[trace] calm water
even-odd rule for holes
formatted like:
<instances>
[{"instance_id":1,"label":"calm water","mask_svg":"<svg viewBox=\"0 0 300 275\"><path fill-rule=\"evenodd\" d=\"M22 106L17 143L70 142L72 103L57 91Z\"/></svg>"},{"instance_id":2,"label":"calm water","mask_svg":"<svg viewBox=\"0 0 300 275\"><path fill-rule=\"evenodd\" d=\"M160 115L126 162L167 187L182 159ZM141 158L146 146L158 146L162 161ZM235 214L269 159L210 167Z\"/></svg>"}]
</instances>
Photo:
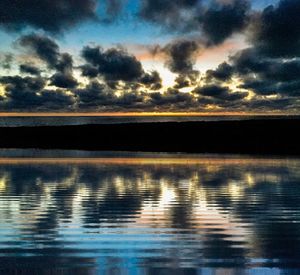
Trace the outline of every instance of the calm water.
<instances>
[{"instance_id":1,"label":"calm water","mask_svg":"<svg viewBox=\"0 0 300 275\"><path fill-rule=\"evenodd\" d=\"M47 158L24 158L11 158L21 153L10 154L5 158L6 150L0 158L0 274L169 274L300 274L300 160L288 159L273 159L225 156L144 155L112 154L99 154L97 158L53 158L54 154L46 153Z\"/></svg>"},{"instance_id":2,"label":"calm water","mask_svg":"<svg viewBox=\"0 0 300 275\"><path fill-rule=\"evenodd\" d=\"M0 127L7 126L5 127L28 126L54 126L71 125L94 124L110 124L133 123L163 122L177 122L200 121L221 121L236 120L269 119L278 119L282 118L299 119L300 116L241 116L235 115L237 116L156 116L126 117L99 117L95 116L77 117L68 117L64 116L58 117L0 117Z\"/></svg>"}]
</instances>

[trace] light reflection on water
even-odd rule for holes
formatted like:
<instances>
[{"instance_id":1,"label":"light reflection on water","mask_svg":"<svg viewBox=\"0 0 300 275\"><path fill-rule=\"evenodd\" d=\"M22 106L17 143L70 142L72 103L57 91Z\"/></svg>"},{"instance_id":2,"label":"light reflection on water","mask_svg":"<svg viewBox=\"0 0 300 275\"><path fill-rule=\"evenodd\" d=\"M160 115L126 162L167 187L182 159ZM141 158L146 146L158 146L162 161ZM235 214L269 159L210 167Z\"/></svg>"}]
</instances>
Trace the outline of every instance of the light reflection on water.
<instances>
[{"instance_id":1,"label":"light reflection on water","mask_svg":"<svg viewBox=\"0 0 300 275\"><path fill-rule=\"evenodd\" d=\"M163 157L121 157L117 156L87 159L38 158L24 159L0 158L0 274L257 274L300 274L300 160L286 159L270 159L238 157L177 156Z\"/></svg>"}]
</instances>

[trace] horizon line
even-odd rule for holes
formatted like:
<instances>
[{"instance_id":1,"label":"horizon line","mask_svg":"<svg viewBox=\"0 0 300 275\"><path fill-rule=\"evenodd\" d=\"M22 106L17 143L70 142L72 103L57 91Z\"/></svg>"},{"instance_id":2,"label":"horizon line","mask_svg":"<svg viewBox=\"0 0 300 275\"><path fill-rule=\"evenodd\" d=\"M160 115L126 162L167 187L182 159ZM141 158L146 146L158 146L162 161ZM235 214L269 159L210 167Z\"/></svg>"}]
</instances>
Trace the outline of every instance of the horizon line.
<instances>
[{"instance_id":1,"label":"horizon line","mask_svg":"<svg viewBox=\"0 0 300 275\"><path fill-rule=\"evenodd\" d=\"M259 113L237 112L100 112L82 112L78 113L72 112L74 113L68 112L0 112L0 117L59 117L63 116L70 117L88 117L92 116L97 117L129 117L133 116L138 117L174 116L208 116L296 116L300 114L287 113L263 112Z\"/></svg>"}]
</instances>

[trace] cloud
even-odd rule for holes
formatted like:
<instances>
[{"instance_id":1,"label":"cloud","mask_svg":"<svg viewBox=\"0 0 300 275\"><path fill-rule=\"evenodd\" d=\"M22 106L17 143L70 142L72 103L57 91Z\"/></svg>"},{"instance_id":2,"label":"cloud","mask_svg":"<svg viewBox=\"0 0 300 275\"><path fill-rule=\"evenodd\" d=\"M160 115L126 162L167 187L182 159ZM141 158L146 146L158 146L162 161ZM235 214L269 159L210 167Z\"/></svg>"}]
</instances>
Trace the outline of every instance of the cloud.
<instances>
[{"instance_id":1,"label":"cloud","mask_svg":"<svg viewBox=\"0 0 300 275\"><path fill-rule=\"evenodd\" d=\"M100 110L122 110L125 108L131 108L135 109L144 107L144 100L146 100L145 93L142 93L135 91L126 92L124 89L121 94L117 96L112 88L106 85L97 81L93 80L86 87L82 89L78 89L74 91L75 97L77 98L78 102L77 106L80 108L87 109Z\"/></svg>"},{"instance_id":2,"label":"cloud","mask_svg":"<svg viewBox=\"0 0 300 275\"><path fill-rule=\"evenodd\" d=\"M273 98L265 98L258 96L251 99L247 98L248 92L233 92L227 87L215 85L206 85L197 87L193 92L189 93L180 92L179 90L170 88L163 92L146 92L135 90L119 90L118 94L106 84L92 79L84 88L78 88L68 89L68 93L63 89L50 90L46 87L47 79L40 76L32 77L8 76L0 78L0 83L5 87L5 94L1 96L0 105L3 110L16 111L51 111L55 110L66 111L85 111L89 110L98 111L123 111L127 110L144 111L176 111L184 109L186 111L230 110L243 111L247 110L258 111L276 110L277 109L286 110L290 109L294 110L298 108L299 101L288 96ZM299 88L300 83L296 84Z\"/></svg>"},{"instance_id":3,"label":"cloud","mask_svg":"<svg viewBox=\"0 0 300 275\"><path fill-rule=\"evenodd\" d=\"M84 109L113 110L123 111L128 109L145 111L150 110L160 110L160 108L176 110L176 108L184 108L182 107L190 108L196 102L193 96L188 93L183 93L175 89L169 89L163 93L159 92L151 92L151 93L140 91L135 89L128 91L124 88L118 96L113 89L106 85L97 81L93 80L83 89L77 89L73 92L78 101L78 107Z\"/></svg>"},{"instance_id":4,"label":"cloud","mask_svg":"<svg viewBox=\"0 0 300 275\"><path fill-rule=\"evenodd\" d=\"M66 53L62 53L64 54L60 54L59 59L56 65L55 66L56 70L62 73L71 73L73 69L73 58L70 54Z\"/></svg>"},{"instance_id":5,"label":"cloud","mask_svg":"<svg viewBox=\"0 0 300 275\"><path fill-rule=\"evenodd\" d=\"M168 0L141 0L141 6L139 16L146 21L160 25L168 29L169 30L173 29L182 31L188 29L193 26L195 22L193 22L195 12L199 7L199 0L184 0L180 1Z\"/></svg>"},{"instance_id":6,"label":"cloud","mask_svg":"<svg viewBox=\"0 0 300 275\"><path fill-rule=\"evenodd\" d=\"M237 73L242 74L248 74L253 72L257 73L262 72L268 69L269 65L268 66L269 62L266 58L260 56L257 52L255 48L249 48L239 51L234 55L230 57L230 61L234 64L234 68Z\"/></svg>"},{"instance_id":7,"label":"cloud","mask_svg":"<svg viewBox=\"0 0 300 275\"><path fill-rule=\"evenodd\" d=\"M36 75L36 76L40 75L41 71L41 70L33 65L29 64L21 64L19 67L21 73L29 74L32 75Z\"/></svg>"},{"instance_id":8,"label":"cloud","mask_svg":"<svg viewBox=\"0 0 300 275\"><path fill-rule=\"evenodd\" d=\"M61 53L58 44L54 40L49 37L37 34L31 34L23 36L19 39L19 44L24 47L29 49L32 53L45 62L50 70L54 70L56 71L50 80L52 85L61 88L75 88L78 84L77 80L73 77L73 58L70 54L66 53ZM27 73L29 73L28 66L25 69L24 66L19 68L22 70L27 69ZM32 67L31 70L32 73Z\"/></svg>"},{"instance_id":9,"label":"cloud","mask_svg":"<svg viewBox=\"0 0 300 275\"><path fill-rule=\"evenodd\" d=\"M299 86L298 86L300 67L300 59L286 59L270 58L263 55L255 48L248 48L239 52L230 58L231 63L232 61L232 68L235 74L240 77L243 83L240 88L251 90L257 94L262 95L284 94L292 96L295 96L299 94Z\"/></svg>"},{"instance_id":10,"label":"cloud","mask_svg":"<svg viewBox=\"0 0 300 275\"><path fill-rule=\"evenodd\" d=\"M273 57L294 57L300 55L300 15L299 17L300 9L300 2L297 0L281 0L276 6L272 5L266 8L256 17L252 27L252 35L250 40L258 51L266 56Z\"/></svg>"},{"instance_id":11,"label":"cloud","mask_svg":"<svg viewBox=\"0 0 300 275\"><path fill-rule=\"evenodd\" d=\"M178 89L191 86L195 84L199 76L199 72L194 69L194 65L196 61L197 56L202 46L197 41L193 40L182 39L180 40L176 40L168 44L164 47L159 50L165 54L167 59L165 63L165 66L170 69L171 72L178 74L175 80L176 83L174 88Z\"/></svg>"},{"instance_id":12,"label":"cloud","mask_svg":"<svg viewBox=\"0 0 300 275\"><path fill-rule=\"evenodd\" d=\"M167 54L167 58L166 65L173 73L187 73L191 71L193 71L193 67L196 61L196 56L200 49L199 43L193 40L176 40L164 47L163 51Z\"/></svg>"},{"instance_id":13,"label":"cloud","mask_svg":"<svg viewBox=\"0 0 300 275\"><path fill-rule=\"evenodd\" d=\"M13 95L17 95L23 93L27 93L37 92L44 88L46 84L46 82L44 78L40 77L30 77L10 76L4 76L0 78L1 83L7 85L6 87L6 91L11 94Z\"/></svg>"},{"instance_id":14,"label":"cloud","mask_svg":"<svg viewBox=\"0 0 300 275\"><path fill-rule=\"evenodd\" d=\"M141 9L139 15L142 19L160 26L169 31L180 32L184 34L192 33L197 35L199 39L206 41L206 46L212 46L220 44L235 33L241 32L247 25L250 17L250 0L244 0L220 1L213 0L205 2L206 1L192 0L175 1L169 0L142 0L141 5Z\"/></svg>"},{"instance_id":15,"label":"cloud","mask_svg":"<svg viewBox=\"0 0 300 275\"><path fill-rule=\"evenodd\" d=\"M183 88L195 86L198 82L200 74L199 71L194 70L184 74L179 74L175 79L175 83L174 88L177 89L181 89Z\"/></svg>"},{"instance_id":16,"label":"cloud","mask_svg":"<svg viewBox=\"0 0 300 275\"><path fill-rule=\"evenodd\" d=\"M85 88L77 89L74 92L76 99L77 97L78 103L78 107L81 108L86 108L100 106L104 106L111 105L113 101L114 95L112 91L108 89L108 87L104 84L100 83L97 81L91 81Z\"/></svg>"},{"instance_id":17,"label":"cloud","mask_svg":"<svg viewBox=\"0 0 300 275\"><path fill-rule=\"evenodd\" d=\"M28 35L21 36L19 40L19 44L23 47L27 48L32 53L47 64L50 69L53 69L63 73L71 72L73 68L73 59L71 55L67 53L61 53L59 46L53 39L47 36L32 33Z\"/></svg>"},{"instance_id":18,"label":"cloud","mask_svg":"<svg viewBox=\"0 0 300 275\"><path fill-rule=\"evenodd\" d=\"M84 64L79 67L81 70L81 75L85 77L92 78L96 78L98 75L98 71L97 67L92 66L94 65L88 64Z\"/></svg>"},{"instance_id":19,"label":"cloud","mask_svg":"<svg viewBox=\"0 0 300 275\"><path fill-rule=\"evenodd\" d=\"M250 101L242 103L245 110L269 111L279 110L281 111L285 110L289 111L293 108L299 109L299 102L295 102L295 100L291 98L277 98L273 99L254 99Z\"/></svg>"},{"instance_id":20,"label":"cloud","mask_svg":"<svg viewBox=\"0 0 300 275\"><path fill-rule=\"evenodd\" d=\"M21 1L17 0L2 0L0 3L0 26L9 29L18 30L28 26L35 28L44 30L53 33L59 33L65 30L73 27L87 20L93 20L97 18L96 13L97 0L50 0L38 0L40 1L32 0Z\"/></svg>"},{"instance_id":21,"label":"cloud","mask_svg":"<svg viewBox=\"0 0 300 275\"><path fill-rule=\"evenodd\" d=\"M135 57L124 50L119 48L111 48L105 51L99 46L95 47L86 46L82 51L82 57L87 61L89 65L93 66L93 68L97 68L98 74L104 77L108 81L135 81L142 77L144 72L141 64ZM89 73L84 69L88 67L83 67L83 73L89 77Z\"/></svg>"},{"instance_id":22,"label":"cloud","mask_svg":"<svg viewBox=\"0 0 300 275\"><path fill-rule=\"evenodd\" d=\"M158 72L157 71L153 71L150 73L146 73L141 77L140 82L141 83L152 90L158 90L162 88L162 80Z\"/></svg>"},{"instance_id":23,"label":"cloud","mask_svg":"<svg viewBox=\"0 0 300 275\"><path fill-rule=\"evenodd\" d=\"M187 93L183 93L175 89L170 88L164 93L155 92L150 94L150 99L151 105L156 106L168 105L172 105L178 107L180 106L183 107L183 105L191 107L189 105L193 102L193 98L191 94Z\"/></svg>"},{"instance_id":24,"label":"cloud","mask_svg":"<svg viewBox=\"0 0 300 275\"><path fill-rule=\"evenodd\" d=\"M203 96L222 100L227 101L237 101L243 99L248 96L248 92L231 92L229 88L221 86L215 85L208 85L206 86L198 87L192 92L194 93Z\"/></svg>"},{"instance_id":25,"label":"cloud","mask_svg":"<svg viewBox=\"0 0 300 275\"><path fill-rule=\"evenodd\" d=\"M59 61L60 56L59 47L57 43L49 37L37 34L31 34L20 37L19 42L20 45L28 49L39 58L46 63L49 67L49 68L54 69L58 63Z\"/></svg>"},{"instance_id":26,"label":"cloud","mask_svg":"<svg viewBox=\"0 0 300 275\"><path fill-rule=\"evenodd\" d=\"M39 97L39 103L40 101L39 108L41 110L70 110L74 110L74 104L75 102L73 96L67 95L64 91L60 90L48 90L46 89L42 91L38 97Z\"/></svg>"},{"instance_id":27,"label":"cloud","mask_svg":"<svg viewBox=\"0 0 300 275\"><path fill-rule=\"evenodd\" d=\"M228 62L224 62L218 66L217 69L213 70L209 70L206 72L206 76L207 80L210 80L215 79L221 81L229 81L233 74L233 70L232 66L227 63Z\"/></svg>"},{"instance_id":28,"label":"cloud","mask_svg":"<svg viewBox=\"0 0 300 275\"><path fill-rule=\"evenodd\" d=\"M145 106L144 103L145 97L144 93L134 92L130 92L132 93L125 93L120 96L121 97L116 97L114 103L113 101L113 105L123 108L135 108L137 109L142 108Z\"/></svg>"},{"instance_id":29,"label":"cloud","mask_svg":"<svg viewBox=\"0 0 300 275\"><path fill-rule=\"evenodd\" d=\"M0 78L0 83L5 86L5 95L2 99L0 104L2 109L9 110L9 111L16 110L28 111L35 110L40 110L67 109L75 103L71 95L67 95L64 91L58 90L49 90L45 89L46 83L46 79L39 76L35 77L5 76Z\"/></svg>"},{"instance_id":30,"label":"cloud","mask_svg":"<svg viewBox=\"0 0 300 275\"><path fill-rule=\"evenodd\" d=\"M76 87L78 84L77 80L73 77L73 75L67 73L63 73L57 72L59 73L56 73L50 78L51 82L50 84L60 88L67 88L71 89Z\"/></svg>"},{"instance_id":31,"label":"cloud","mask_svg":"<svg viewBox=\"0 0 300 275\"><path fill-rule=\"evenodd\" d=\"M5 86L6 96L8 99L8 106L14 108L22 108L26 109L30 106L35 106L38 102L37 93L41 91L45 86L46 82L43 78L39 77L25 77L23 78L19 76L6 76L0 78L0 83Z\"/></svg>"},{"instance_id":32,"label":"cloud","mask_svg":"<svg viewBox=\"0 0 300 275\"><path fill-rule=\"evenodd\" d=\"M13 63L19 62L20 76L8 76L0 78L0 84L5 90L0 99L2 108L6 110L56 110L97 110L106 111L139 110L143 111L216 110L268 110L272 107L285 109L289 107L293 110L299 105L300 87L299 75L300 67L300 59L295 51L279 52L268 52L266 45L271 47L273 41L266 36L263 41L258 39L262 31L272 29L273 21L264 19L264 12L255 14L252 18L251 25L246 35L251 34L249 48L238 51L214 69L209 70L200 78L200 72L195 69L195 64L199 55L205 47L221 43L233 34L245 28L249 21L249 9L248 2L235 0L197 4L189 0L168 2L173 8L192 12L191 23L197 17L196 35L173 40L165 45L153 48L153 52L159 54L165 62L165 66L175 75L175 85L171 87L163 87L161 77L158 71L145 71L140 61L125 49L120 47L104 48L97 46L87 46L82 49L81 54L82 59L76 59L76 65L71 54L62 52L57 42L49 36L33 33L21 36L18 42L28 53L42 61L39 68L23 56L14 58ZM276 7L268 8L275 14L287 6L287 0L282 0ZM77 70L85 77L84 81L77 80L73 74ZM221 24L219 29L214 25L223 14L224 28ZM204 28L206 20L212 20L208 30ZM153 8L159 1L148 2ZM262 29L261 22L271 23ZM184 90L180 90L189 86L192 91ZM112 8L118 3L111 2ZM200 12L193 18L195 11ZM290 5L296 5L291 0ZM256 24L254 18L258 18Z\"/></svg>"},{"instance_id":33,"label":"cloud","mask_svg":"<svg viewBox=\"0 0 300 275\"><path fill-rule=\"evenodd\" d=\"M151 90L158 90L162 88L162 79L157 71L145 72L141 63L136 57L130 54L126 50L119 48L111 48L104 50L99 46L93 47L87 46L83 48L81 55L87 63L78 67L81 69L82 75L91 79L99 77L104 79L107 85L108 85L113 89L117 89L120 81L124 83L126 88L131 90L138 89L143 86Z\"/></svg>"},{"instance_id":34,"label":"cloud","mask_svg":"<svg viewBox=\"0 0 300 275\"><path fill-rule=\"evenodd\" d=\"M0 52L0 63L2 68L6 70L10 70L13 62L14 58L13 54L9 53L1 54Z\"/></svg>"},{"instance_id":35,"label":"cloud","mask_svg":"<svg viewBox=\"0 0 300 275\"><path fill-rule=\"evenodd\" d=\"M275 94L282 95L280 96L286 95L290 97L296 97L300 96L300 82L299 80L287 82L277 82L270 80L262 79L258 80L254 79L246 79L242 85L240 85L240 88L246 89L254 91L257 95L277 95Z\"/></svg>"},{"instance_id":36,"label":"cloud","mask_svg":"<svg viewBox=\"0 0 300 275\"><path fill-rule=\"evenodd\" d=\"M234 33L239 32L244 29L247 24L249 17L250 5L248 0L234 0L227 3L212 1L211 5L203 14L199 19L201 23L202 29L203 32L208 41L208 44L217 45L222 43Z\"/></svg>"}]
</instances>

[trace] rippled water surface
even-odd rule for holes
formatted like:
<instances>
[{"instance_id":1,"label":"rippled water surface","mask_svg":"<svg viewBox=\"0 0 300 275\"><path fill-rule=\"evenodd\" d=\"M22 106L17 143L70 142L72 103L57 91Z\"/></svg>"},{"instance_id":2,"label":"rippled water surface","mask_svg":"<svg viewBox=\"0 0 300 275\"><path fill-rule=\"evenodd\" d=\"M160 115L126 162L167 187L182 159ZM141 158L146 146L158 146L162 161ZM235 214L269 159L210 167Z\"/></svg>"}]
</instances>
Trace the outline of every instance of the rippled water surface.
<instances>
[{"instance_id":1,"label":"rippled water surface","mask_svg":"<svg viewBox=\"0 0 300 275\"><path fill-rule=\"evenodd\" d=\"M194 274L300 274L300 161L292 159L275 159L216 156L190 156L172 155L130 156L106 155L105 157L89 158L0 158L0 274Z\"/></svg>"}]
</instances>

